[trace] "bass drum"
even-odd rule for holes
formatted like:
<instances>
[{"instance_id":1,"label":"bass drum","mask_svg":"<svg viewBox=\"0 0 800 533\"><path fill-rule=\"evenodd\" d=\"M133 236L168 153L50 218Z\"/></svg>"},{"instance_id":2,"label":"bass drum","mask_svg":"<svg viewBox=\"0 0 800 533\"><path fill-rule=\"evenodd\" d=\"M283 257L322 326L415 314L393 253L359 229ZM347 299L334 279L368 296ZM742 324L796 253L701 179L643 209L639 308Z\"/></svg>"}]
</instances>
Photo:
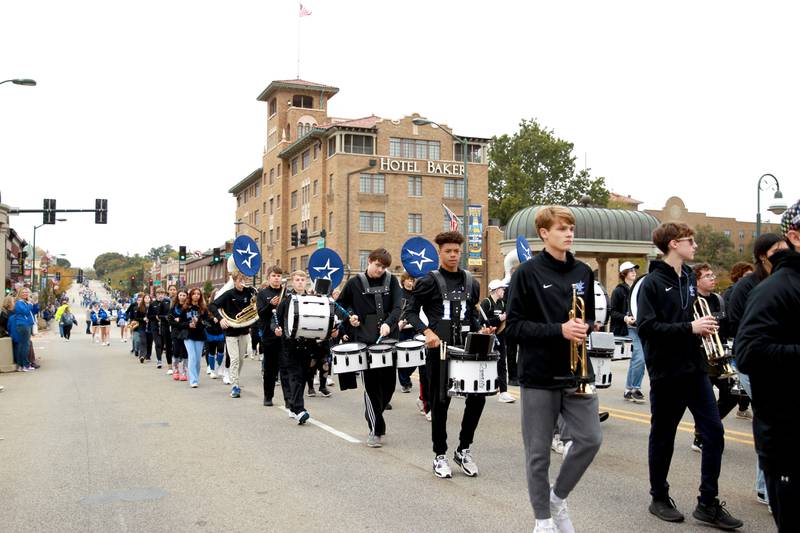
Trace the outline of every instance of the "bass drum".
<instances>
[{"instance_id":1,"label":"bass drum","mask_svg":"<svg viewBox=\"0 0 800 533\"><path fill-rule=\"evenodd\" d=\"M638 298L639 290L642 285L642 280L646 279L647 273L637 279L635 283L631 292L630 303L630 308L631 314L637 321L638 326Z\"/></svg>"},{"instance_id":2,"label":"bass drum","mask_svg":"<svg viewBox=\"0 0 800 533\"><path fill-rule=\"evenodd\" d=\"M595 280L594 283L595 320L595 324L599 325L602 327L606 325L610 318L609 308L610 304L608 294L605 288L599 281Z\"/></svg>"}]
</instances>

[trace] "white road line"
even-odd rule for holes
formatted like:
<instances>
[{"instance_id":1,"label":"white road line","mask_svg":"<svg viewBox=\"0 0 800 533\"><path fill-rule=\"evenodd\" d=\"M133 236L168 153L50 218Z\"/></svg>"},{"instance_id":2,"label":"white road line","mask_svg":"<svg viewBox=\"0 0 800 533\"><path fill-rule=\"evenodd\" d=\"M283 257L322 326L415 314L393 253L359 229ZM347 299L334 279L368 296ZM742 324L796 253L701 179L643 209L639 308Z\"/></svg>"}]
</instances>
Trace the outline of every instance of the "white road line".
<instances>
[{"instance_id":1,"label":"white road line","mask_svg":"<svg viewBox=\"0 0 800 533\"><path fill-rule=\"evenodd\" d=\"M359 444L361 441L347 434L317 420L313 418L309 418L307 422L320 428L338 437L351 443ZM280 407L280 409L287 413L291 412L287 408L283 407Z\"/></svg>"}]
</instances>

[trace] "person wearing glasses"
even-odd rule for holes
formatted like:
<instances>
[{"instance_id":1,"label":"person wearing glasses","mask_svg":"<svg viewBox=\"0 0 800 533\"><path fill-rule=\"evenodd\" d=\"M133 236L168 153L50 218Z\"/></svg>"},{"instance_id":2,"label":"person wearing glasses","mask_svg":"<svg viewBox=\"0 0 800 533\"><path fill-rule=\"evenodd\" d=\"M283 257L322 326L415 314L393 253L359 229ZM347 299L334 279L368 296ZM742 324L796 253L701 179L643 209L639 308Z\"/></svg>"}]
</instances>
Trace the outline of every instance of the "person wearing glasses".
<instances>
[{"instance_id":1,"label":"person wearing glasses","mask_svg":"<svg viewBox=\"0 0 800 533\"><path fill-rule=\"evenodd\" d=\"M714 316L693 318L693 307L697 293L697 283L694 272L685 263L693 260L697 246L692 229L684 223L665 222L653 231L653 242L663 254L662 260L653 260L638 292L638 332L644 346L645 360L650 380L651 425L649 438L648 459L651 502L649 512L667 522L681 522L685 519L670 496L668 477L677 428L687 408L691 411L702 442L700 495L692 515L696 520L720 529L731 530L742 527L742 521L732 516L718 497L718 483L724 446L723 429L711 384L707 376L707 362L698 336L710 336L719 326Z\"/></svg>"}]
</instances>

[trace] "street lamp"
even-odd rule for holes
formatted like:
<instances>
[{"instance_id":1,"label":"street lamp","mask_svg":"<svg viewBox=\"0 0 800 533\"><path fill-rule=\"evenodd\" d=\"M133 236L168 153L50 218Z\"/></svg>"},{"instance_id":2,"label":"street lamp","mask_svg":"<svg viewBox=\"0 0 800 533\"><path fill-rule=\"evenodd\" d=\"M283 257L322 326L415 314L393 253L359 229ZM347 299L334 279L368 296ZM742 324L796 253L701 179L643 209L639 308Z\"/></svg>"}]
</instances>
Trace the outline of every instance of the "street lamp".
<instances>
[{"instance_id":1,"label":"street lamp","mask_svg":"<svg viewBox=\"0 0 800 533\"><path fill-rule=\"evenodd\" d=\"M767 210L777 215L781 215L787 208L786 202L783 197L777 178L773 175L769 173L765 173L759 178L757 186L757 206L756 229L756 238L760 236L761 232L761 219L760 196L761 191L771 189L772 185L764 181L764 178L770 177L774 182L775 193L772 201Z\"/></svg>"},{"instance_id":2,"label":"street lamp","mask_svg":"<svg viewBox=\"0 0 800 533\"><path fill-rule=\"evenodd\" d=\"M36 86L37 82L32 79L10 79L8 80L0 81L0 84L11 82L12 84L26 86Z\"/></svg>"},{"instance_id":3,"label":"street lamp","mask_svg":"<svg viewBox=\"0 0 800 533\"><path fill-rule=\"evenodd\" d=\"M260 239L259 244L263 258L264 238L264 231L257 227L246 222L240 220L233 223L237 226L243 225L247 226L252 229L253 229L259 233L259 237ZM259 282L263 281L263 268L259 268ZM253 280L255 284L255 275Z\"/></svg>"},{"instance_id":4,"label":"street lamp","mask_svg":"<svg viewBox=\"0 0 800 533\"><path fill-rule=\"evenodd\" d=\"M35 262L36 256L36 233L37 229L45 225L44 223L37 226L34 226L33 231L32 256L31 286L31 289L34 290L35 284L35 274L36 266ZM64 218L59 218L55 220L62 223L68 220Z\"/></svg>"},{"instance_id":5,"label":"street lamp","mask_svg":"<svg viewBox=\"0 0 800 533\"><path fill-rule=\"evenodd\" d=\"M467 139L455 135L434 121L421 117L412 119L412 123L417 126L430 125L434 125L447 134L455 141L462 145L463 168L463 214L462 227L464 238L462 257L462 268L467 269L467 233L468 207L468 176L467 172L468 156L468 143Z\"/></svg>"}]
</instances>

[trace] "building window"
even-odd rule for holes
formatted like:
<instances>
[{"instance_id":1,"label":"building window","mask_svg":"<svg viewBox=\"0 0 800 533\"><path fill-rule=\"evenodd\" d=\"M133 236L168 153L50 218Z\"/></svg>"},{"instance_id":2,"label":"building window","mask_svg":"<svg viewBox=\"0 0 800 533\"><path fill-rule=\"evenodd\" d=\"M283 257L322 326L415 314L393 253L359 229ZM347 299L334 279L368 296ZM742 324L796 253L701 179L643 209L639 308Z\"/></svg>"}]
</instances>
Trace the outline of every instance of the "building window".
<instances>
[{"instance_id":1,"label":"building window","mask_svg":"<svg viewBox=\"0 0 800 533\"><path fill-rule=\"evenodd\" d=\"M444 190L444 198L462 199L464 195L463 179L445 179Z\"/></svg>"},{"instance_id":2,"label":"building window","mask_svg":"<svg viewBox=\"0 0 800 533\"><path fill-rule=\"evenodd\" d=\"M334 178L334 174L330 174L329 177L328 194L332 194L333 192Z\"/></svg>"},{"instance_id":3,"label":"building window","mask_svg":"<svg viewBox=\"0 0 800 533\"><path fill-rule=\"evenodd\" d=\"M381 174L361 174L360 179L360 187L359 192L367 194L384 194L385 186L385 177Z\"/></svg>"},{"instance_id":4,"label":"building window","mask_svg":"<svg viewBox=\"0 0 800 533\"><path fill-rule=\"evenodd\" d=\"M303 205L308 204L310 199L310 185L306 185L301 188L302 202Z\"/></svg>"},{"instance_id":5,"label":"building window","mask_svg":"<svg viewBox=\"0 0 800 533\"><path fill-rule=\"evenodd\" d=\"M739 232L739 238L740 240L744 240L745 236L745 231L741 230Z\"/></svg>"},{"instance_id":6,"label":"building window","mask_svg":"<svg viewBox=\"0 0 800 533\"><path fill-rule=\"evenodd\" d=\"M422 176L408 176L408 196L413 197L422 197Z\"/></svg>"},{"instance_id":7,"label":"building window","mask_svg":"<svg viewBox=\"0 0 800 533\"><path fill-rule=\"evenodd\" d=\"M276 176L279 177L282 175L282 163L279 163L277 167Z\"/></svg>"},{"instance_id":8,"label":"building window","mask_svg":"<svg viewBox=\"0 0 800 533\"><path fill-rule=\"evenodd\" d=\"M269 215L273 215L274 213L274 198L270 198L269 203Z\"/></svg>"},{"instance_id":9,"label":"building window","mask_svg":"<svg viewBox=\"0 0 800 533\"><path fill-rule=\"evenodd\" d=\"M242 195L240 194L241 195L237 195L237 207L241 206L242 204Z\"/></svg>"},{"instance_id":10,"label":"building window","mask_svg":"<svg viewBox=\"0 0 800 533\"><path fill-rule=\"evenodd\" d=\"M313 217L312 232L316 233L318 230L318 217L316 216Z\"/></svg>"},{"instance_id":11,"label":"building window","mask_svg":"<svg viewBox=\"0 0 800 533\"><path fill-rule=\"evenodd\" d=\"M290 227L290 236L294 234L298 231L298 227L297 224L292 224Z\"/></svg>"},{"instance_id":12,"label":"building window","mask_svg":"<svg viewBox=\"0 0 800 533\"><path fill-rule=\"evenodd\" d=\"M291 272L293 272L297 270L297 259L298 258L294 257L290 259L290 268Z\"/></svg>"},{"instance_id":13,"label":"building window","mask_svg":"<svg viewBox=\"0 0 800 533\"><path fill-rule=\"evenodd\" d=\"M347 153L373 155L374 153L374 140L373 136L353 134L344 134L344 143L343 152Z\"/></svg>"},{"instance_id":14,"label":"building window","mask_svg":"<svg viewBox=\"0 0 800 533\"><path fill-rule=\"evenodd\" d=\"M318 196L318 179L315 179L313 182L313 194L314 196Z\"/></svg>"},{"instance_id":15,"label":"building window","mask_svg":"<svg viewBox=\"0 0 800 533\"><path fill-rule=\"evenodd\" d=\"M281 196L279 193L277 196L276 206L276 210L280 210L281 208Z\"/></svg>"},{"instance_id":16,"label":"building window","mask_svg":"<svg viewBox=\"0 0 800 533\"><path fill-rule=\"evenodd\" d=\"M256 226L260 224L260 214L258 209L257 208L254 212L254 225L256 225Z\"/></svg>"},{"instance_id":17,"label":"building window","mask_svg":"<svg viewBox=\"0 0 800 533\"><path fill-rule=\"evenodd\" d=\"M359 269L364 272L368 266L368 259L371 252L370 250L359 250Z\"/></svg>"},{"instance_id":18,"label":"building window","mask_svg":"<svg viewBox=\"0 0 800 533\"><path fill-rule=\"evenodd\" d=\"M739 254L742 254L744 252L744 248L741 244L738 248L739 250Z\"/></svg>"},{"instance_id":19,"label":"building window","mask_svg":"<svg viewBox=\"0 0 800 533\"><path fill-rule=\"evenodd\" d=\"M484 163L484 156L485 148L483 145L479 144L468 143L467 154L467 161L470 163ZM459 161L463 161L463 143L456 143L454 146L454 160Z\"/></svg>"},{"instance_id":20,"label":"building window","mask_svg":"<svg viewBox=\"0 0 800 533\"><path fill-rule=\"evenodd\" d=\"M277 226L276 231L276 242L279 242L281 237L281 230L280 226Z\"/></svg>"},{"instance_id":21,"label":"building window","mask_svg":"<svg viewBox=\"0 0 800 533\"><path fill-rule=\"evenodd\" d=\"M302 169L306 169L310 166L311 158L310 150L307 150L302 153Z\"/></svg>"},{"instance_id":22,"label":"building window","mask_svg":"<svg viewBox=\"0 0 800 533\"><path fill-rule=\"evenodd\" d=\"M269 185L272 185L274 182L275 173L275 169L273 168L271 168L269 174Z\"/></svg>"},{"instance_id":23,"label":"building window","mask_svg":"<svg viewBox=\"0 0 800 533\"><path fill-rule=\"evenodd\" d=\"M311 96L303 95L294 95L292 99L292 106L295 107L305 108L312 109L313 107L313 99Z\"/></svg>"},{"instance_id":24,"label":"building window","mask_svg":"<svg viewBox=\"0 0 800 533\"><path fill-rule=\"evenodd\" d=\"M442 231L451 231L450 221L450 217L445 212L443 222L443 227ZM463 234L463 216L457 216L458 222L458 231Z\"/></svg>"},{"instance_id":25,"label":"building window","mask_svg":"<svg viewBox=\"0 0 800 533\"><path fill-rule=\"evenodd\" d=\"M413 159L419 159L436 160L440 159L440 142L426 140L395 138L390 138L390 157L399 157Z\"/></svg>"},{"instance_id":26,"label":"building window","mask_svg":"<svg viewBox=\"0 0 800 533\"><path fill-rule=\"evenodd\" d=\"M731 237L731 231L726 229L727 230L723 230L723 233L726 238L730 239Z\"/></svg>"},{"instance_id":27,"label":"building window","mask_svg":"<svg viewBox=\"0 0 800 533\"><path fill-rule=\"evenodd\" d=\"M329 212L329 218L328 223L327 232L329 235L332 231L333 219L333 212Z\"/></svg>"},{"instance_id":28,"label":"building window","mask_svg":"<svg viewBox=\"0 0 800 533\"><path fill-rule=\"evenodd\" d=\"M256 182L254 186L254 197L258 197L260 194L260 190L261 190L260 186L260 182Z\"/></svg>"},{"instance_id":29,"label":"building window","mask_svg":"<svg viewBox=\"0 0 800 533\"><path fill-rule=\"evenodd\" d=\"M333 136L328 139L328 147L327 156L329 157L336 153L336 136Z\"/></svg>"},{"instance_id":30,"label":"building window","mask_svg":"<svg viewBox=\"0 0 800 533\"><path fill-rule=\"evenodd\" d=\"M296 175L298 172L298 166L299 158L295 157L297 158L292 159L291 164L291 172L292 176Z\"/></svg>"},{"instance_id":31,"label":"building window","mask_svg":"<svg viewBox=\"0 0 800 533\"><path fill-rule=\"evenodd\" d=\"M408 233L422 233L422 214L410 213L408 215Z\"/></svg>"},{"instance_id":32,"label":"building window","mask_svg":"<svg viewBox=\"0 0 800 533\"><path fill-rule=\"evenodd\" d=\"M361 211L359 214L359 223L360 231L365 232L384 232L385 214L382 212L377 212Z\"/></svg>"},{"instance_id":33,"label":"building window","mask_svg":"<svg viewBox=\"0 0 800 533\"><path fill-rule=\"evenodd\" d=\"M270 229L269 232L269 245L272 245L274 241L274 230Z\"/></svg>"},{"instance_id":34,"label":"building window","mask_svg":"<svg viewBox=\"0 0 800 533\"><path fill-rule=\"evenodd\" d=\"M274 116L277 112L277 102L276 98L272 98L269 103L269 116Z\"/></svg>"},{"instance_id":35,"label":"building window","mask_svg":"<svg viewBox=\"0 0 800 533\"><path fill-rule=\"evenodd\" d=\"M263 213L267 213L267 203L265 200L262 204L262 211Z\"/></svg>"},{"instance_id":36,"label":"building window","mask_svg":"<svg viewBox=\"0 0 800 533\"><path fill-rule=\"evenodd\" d=\"M320 148L320 144L319 143L315 143L313 147L313 158L315 161L318 157L319 152Z\"/></svg>"},{"instance_id":37,"label":"building window","mask_svg":"<svg viewBox=\"0 0 800 533\"><path fill-rule=\"evenodd\" d=\"M291 192L290 201L290 208L293 209L297 207L297 192L296 190Z\"/></svg>"},{"instance_id":38,"label":"building window","mask_svg":"<svg viewBox=\"0 0 800 533\"><path fill-rule=\"evenodd\" d=\"M300 269L306 271L308 267L308 263L309 257L308 255L301 255L300 260Z\"/></svg>"}]
</instances>

